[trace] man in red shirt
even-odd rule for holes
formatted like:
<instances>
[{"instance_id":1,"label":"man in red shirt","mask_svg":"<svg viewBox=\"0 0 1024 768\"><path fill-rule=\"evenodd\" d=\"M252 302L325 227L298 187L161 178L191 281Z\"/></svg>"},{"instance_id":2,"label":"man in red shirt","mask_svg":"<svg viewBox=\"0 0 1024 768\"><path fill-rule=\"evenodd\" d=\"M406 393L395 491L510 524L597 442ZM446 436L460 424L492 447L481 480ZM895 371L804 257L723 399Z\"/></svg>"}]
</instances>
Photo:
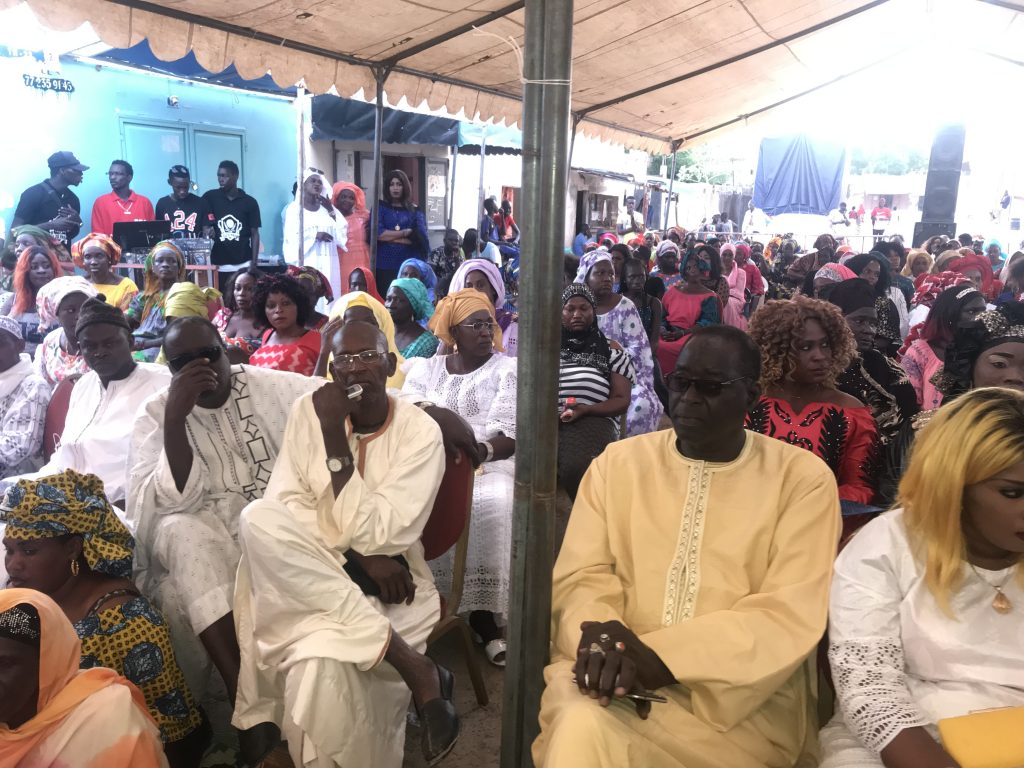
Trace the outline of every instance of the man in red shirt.
<instances>
[{"instance_id":1,"label":"man in red shirt","mask_svg":"<svg viewBox=\"0 0 1024 768\"><path fill-rule=\"evenodd\" d=\"M872 231L876 241L885 234L885 230L892 218L892 211L887 205L887 201L885 197L879 197L878 204L871 212Z\"/></svg>"},{"instance_id":2,"label":"man in red shirt","mask_svg":"<svg viewBox=\"0 0 1024 768\"><path fill-rule=\"evenodd\" d=\"M112 191L97 198L93 203L92 214L91 231L111 236L113 232L113 225L118 222L150 221L155 220L153 204L147 198L132 191L130 185L133 178L133 168L126 160L114 160L111 165L107 175Z\"/></svg>"}]
</instances>

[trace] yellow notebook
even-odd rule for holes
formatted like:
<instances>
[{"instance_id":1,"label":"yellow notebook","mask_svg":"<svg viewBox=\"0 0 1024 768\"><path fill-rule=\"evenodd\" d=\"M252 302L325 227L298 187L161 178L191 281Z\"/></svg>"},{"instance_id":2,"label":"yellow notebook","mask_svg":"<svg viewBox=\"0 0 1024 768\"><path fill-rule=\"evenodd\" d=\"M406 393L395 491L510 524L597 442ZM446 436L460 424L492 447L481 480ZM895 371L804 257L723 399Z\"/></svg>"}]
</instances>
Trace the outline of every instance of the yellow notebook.
<instances>
[{"instance_id":1,"label":"yellow notebook","mask_svg":"<svg viewBox=\"0 0 1024 768\"><path fill-rule=\"evenodd\" d=\"M976 712L964 716L939 720L938 727L944 748L963 768L1024 768L1024 707L1010 707Z\"/></svg>"}]
</instances>

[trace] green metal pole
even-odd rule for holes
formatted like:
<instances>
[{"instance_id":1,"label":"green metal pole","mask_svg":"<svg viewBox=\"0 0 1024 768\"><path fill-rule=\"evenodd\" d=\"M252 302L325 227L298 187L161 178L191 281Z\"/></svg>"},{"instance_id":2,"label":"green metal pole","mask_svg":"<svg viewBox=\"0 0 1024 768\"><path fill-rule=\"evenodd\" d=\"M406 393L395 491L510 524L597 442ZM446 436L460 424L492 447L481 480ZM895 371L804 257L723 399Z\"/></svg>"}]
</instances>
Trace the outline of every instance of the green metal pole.
<instances>
[{"instance_id":1,"label":"green metal pole","mask_svg":"<svg viewBox=\"0 0 1024 768\"><path fill-rule=\"evenodd\" d=\"M371 201L370 264L371 271L375 271L378 239L378 226L380 213L378 200L384 199L385 192L381 190L382 164L382 130L384 107L384 83L390 72L390 68L384 67L377 67L373 70L376 86L376 95L373 152L374 178L372 190L377 199ZM342 276L343 282L347 284L348 276Z\"/></svg>"},{"instance_id":2,"label":"green metal pole","mask_svg":"<svg viewBox=\"0 0 1024 768\"><path fill-rule=\"evenodd\" d=\"M529 81L524 85L522 247L519 333L516 466L507 661L503 704L501 768L529 768L532 764L530 749L539 731L538 715L549 642L557 454L557 383L559 363L562 257L565 240L565 207L568 167L573 0L525 0L524 78Z\"/></svg>"}]
</instances>

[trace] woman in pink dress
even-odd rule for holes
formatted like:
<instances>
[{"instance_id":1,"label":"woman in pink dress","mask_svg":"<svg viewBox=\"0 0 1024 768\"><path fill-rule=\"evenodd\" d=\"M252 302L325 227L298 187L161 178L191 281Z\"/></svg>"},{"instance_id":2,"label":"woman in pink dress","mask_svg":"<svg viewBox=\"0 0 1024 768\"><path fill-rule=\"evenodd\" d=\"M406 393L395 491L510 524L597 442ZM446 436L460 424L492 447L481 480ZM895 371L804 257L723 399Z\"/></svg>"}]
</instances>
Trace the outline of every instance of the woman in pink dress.
<instances>
[{"instance_id":1,"label":"woman in pink dress","mask_svg":"<svg viewBox=\"0 0 1024 768\"><path fill-rule=\"evenodd\" d=\"M721 323L721 303L716 293L705 287L702 280L710 274L712 264L692 249L682 258L680 270L684 280L667 289L662 299L666 327L662 329L657 351L658 360L662 371L671 371L675 369L676 361L693 327Z\"/></svg>"},{"instance_id":2,"label":"woman in pink dress","mask_svg":"<svg viewBox=\"0 0 1024 768\"><path fill-rule=\"evenodd\" d=\"M946 346L952 341L955 329L962 324L972 322L986 307L984 296L969 282L945 289L935 300L924 323L913 328L907 339L900 363L914 388L919 406L925 410L936 408L943 402L943 394L936 386L933 380L942 369Z\"/></svg>"},{"instance_id":3,"label":"woman in pink dress","mask_svg":"<svg viewBox=\"0 0 1024 768\"><path fill-rule=\"evenodd\" d=\"M338 249L342 281L347 280L352 271L357 268L370 269L369 233L370 213L366 206L364 191L356 185L348 182L336 182L333 187L333 203L345 218L348 225L348 238L346 249Z\"/></svg>"},{"instance_id":4,"label":"woman in pink dress","mask_svg":"<svg viewBox=\"0 0 1024 768\"><path fill-rule=\"evenodd\" d=\"M745 302L746 274L745 270L736 264L734 246L726 243L721 250L722 274L729 286L729 298L723 310L722 322L745 331L747 328L747 320L743 313Z\"/></svg>"}]
</instances>

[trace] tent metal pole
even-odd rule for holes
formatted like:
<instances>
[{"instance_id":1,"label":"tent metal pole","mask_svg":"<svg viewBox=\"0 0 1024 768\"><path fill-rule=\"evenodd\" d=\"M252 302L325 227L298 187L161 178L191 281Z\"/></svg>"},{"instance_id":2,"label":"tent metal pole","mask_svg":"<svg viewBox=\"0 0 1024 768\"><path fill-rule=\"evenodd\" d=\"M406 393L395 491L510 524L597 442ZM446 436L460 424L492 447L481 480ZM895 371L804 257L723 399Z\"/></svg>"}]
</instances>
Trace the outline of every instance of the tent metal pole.
<instances>
[{"instance_id":1,"label":"tent metal pole","mask_svg":"<svg viewBox=\"0 0 1024 768\"><path fill-rule=\"evenodd\" d=\"M503 703L501 768L529 768L532 764L530 749L539 731L538 716L549 643L557 455L557 386L560 339L560 302L563 247L565 243L565 206L569 161L568 153L571 91L573 0L526 0L524 50L523 173L521 304L518 358L517 438L507 664Z\"/></svg>"},{"instance_id":2,"label":"tent metal pole","mask_svg":"<svg viewBox=\"0 0 1024 768\"><path fill-rule=\"evenodd\" d=\"M669 214L672 202L672 196L676 172L676 166L677 160L676 156L680 143L674 141L669 144L672 154L670 180L665 210L664 224L663 231L668 230L669 226Z\"/></svg>"},{"instance_id":3,"label":"tent metal pole","mask_svg":"<svg viewBox=\"0 0 1024 768\"><path fill-rule=\"evenodd\" d=\"M487 141L487 126L485 123L481 128L480 154L477 215L480 217L479 221L483 222L483 204L486 196L485 183L485 172ZM477 246L476 254L478 255L483 251L488 239L488 233L483 231L478 231Z\"/></svg>"},{"instance_id":4,"label":"tent metal pole","mask_svg":"<svg viewBox=\"0 0 1024 768\"><path fill-rule=\"evenodd\" d=\"M457 161L459 154L457 145L453 150L453 154L451 166L451 177L449 187L449 202L447 214L446 231L452 228L453 220L454 200L457 165Z\"/></svg>"},{"instance_id":5,"label":"tent metal pole","mask_svg":"<svg viewBox=\"0 0 1024 768\"><path fill-rule=\"evenodd\" d=\"M370 269L375 272L377 260L378 228L380 212L378 201L384 197L381 188L382 164L382 132L384 108L384 84L390 72L390 67L374 67L373 72L376 84L376 95L373 151L374 181L372 191L376 198L371 203Z\"/></svg>"},{"instance_id":6,"label":"tent metal pole","mask_svg":"<svg viewBox=\"0 0 1024 768\"><path fill-rule=\"evenodd\" d=\"M306 164L305 107L305 88L300 85L297 89L296 105L298 112L297 128L298 134L298 171L297 178L298 186L295 197L298 202L298 254L292 254L292 258L297 258L297 263L300 267L304 266L304 225L305 215L304 192L304 176ZM289 256L285 254L285 261Z\"/></svg>"}]
</instances>

